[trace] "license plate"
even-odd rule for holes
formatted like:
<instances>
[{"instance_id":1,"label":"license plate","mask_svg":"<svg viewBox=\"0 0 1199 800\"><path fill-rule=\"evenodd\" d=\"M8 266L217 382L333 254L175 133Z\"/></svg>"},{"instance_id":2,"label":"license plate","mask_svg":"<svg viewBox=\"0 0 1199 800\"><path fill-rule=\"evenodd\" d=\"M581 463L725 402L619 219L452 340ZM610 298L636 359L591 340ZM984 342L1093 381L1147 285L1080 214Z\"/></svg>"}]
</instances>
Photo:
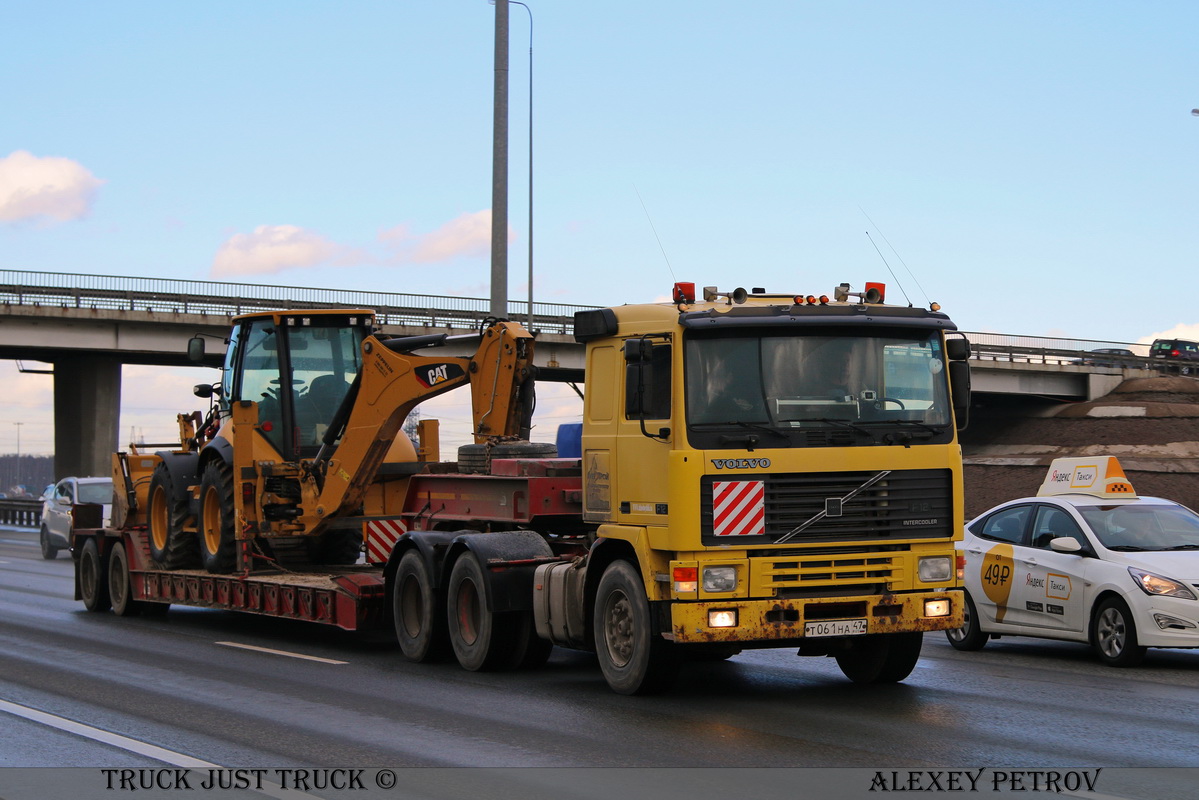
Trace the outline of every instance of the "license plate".
<instances>
[{"instance_id":1,"label":"license plate","mask_svg":"<svg viewBox=\"0 0 1199 800\"><path fill-rule=\"evenodd\" d=\"M852 619L850 620L835 620L805 623L804 633L805 637L820 637L854 635L867 634L867 621L863 619Z\"/></svg>"}]
</instances>

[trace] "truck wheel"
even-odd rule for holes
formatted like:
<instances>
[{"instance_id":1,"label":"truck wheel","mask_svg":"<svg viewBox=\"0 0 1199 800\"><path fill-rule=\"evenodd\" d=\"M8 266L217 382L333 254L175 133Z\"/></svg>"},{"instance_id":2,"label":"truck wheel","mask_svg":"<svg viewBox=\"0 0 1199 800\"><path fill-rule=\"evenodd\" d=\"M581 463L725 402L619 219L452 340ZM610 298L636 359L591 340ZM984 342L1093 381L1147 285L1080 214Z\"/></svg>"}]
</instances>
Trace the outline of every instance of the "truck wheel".
<instances>
[{"instance_id":1,"label":"truck wheel","mask_svg":"<svg viewBox=\"0 0 1199 800\"><path fill-rule=\"evenodd\" d=\"M196 539L182 529L189 516L188 499L185 492L176 492L170 470L161 462L153 472L149 489L148 510L149 545L151 557L158 566L171 570L193 566L199 561Z\"/></svg>"},{"instance_id":2,"label":"truck wheel","mask_svg":"<svg viewBox=\"0 0 1199 800\"><path fill-rule=\"evenodd\" d=\"M90 537L83 545L77 567L80 596L87 611L101 612L109 609L111 604L107 581L107 572L104 568L95 539Z\"/></svg>"},{"instance_id":3,"label":"truck wheel","mask_svg":"<svg viewBox=\"0 0 1199 800\"><path fill-rule=\"evenodd\" d=\"M593 621L596 653L604 675L610 687L618 693L627 695L656 693L668 688L676 676L680 659L668 643L652 629L650 609L643 582L636 569L628 561L618 560L608 566L600 581L595 602Z\"/></svg>"},{"instance_id":4,"label":"truck wheel","mask_svg":"<svg viewBox=\"0 0 1199 800\"><path fill-rule=\"evenodd\" d=\"M210 573L225 574L233 571L236 562L235 517L233 502L232 471L230 467L221 460L213 460L204 468L201 484L201 504L198 537L199 551L204 568Z\"/></svg>"},{"instance_id":5,"label":"truck wheel","mask_svg":"<svg viewBox=\"0 0 1199 800\"><path fill-rule=\"evenodd\" d=\"M989 640L990 635L981 630L975 605L969 595L964 592L964 620L961 628L946 630L946 635L949 642L955 649L962 651L975 651L983 648Z\"/></svg>"},{"instance_id":6,"label":"truck wheel","mask_svg":"<svg viewBox=\"0 0 1199 800\"><path fill-rule=\"evenodd\" d=\"M396 634L402 654L406 659L418 663L443 659L449 654L450 646L444 601L434 589L425 560L417 550L408 550L400 560L392 588L393 614Z\"/></svg>"},{"instance_id":7,"label":"truck wheel","mask_svg":"<svg viewBox=\"0 0 1199 800\"><path fill-rule=\"evenodd\" d=\"M117 616L137 616L142 611L142 604L132 598L132 589L128 559L124 543L119 542L114 545L109 554L108 583L112 609Z\"/></svg>"},{"instance_id":8,"label":"truck wheel","mask_svg":"<svg viewBox=\"0 0 1199 800\"><path fill-rule=\"evenodd\" d=\"M39 539L41 552L43 559L50 560L56 559L60 548L53 545L50 540L50 535L46 525L43 523L40 527Z\"/></svg>"},{"instance_id":9,"label":"truck wheel","mask_svg":"<svg viewBox=\"0 0 1199 800\"><path fill-rule=\"evenodd\" d=\"M865 684L898 682L909 675L917 663L922 645L923 633L911 633L876 635L855 638L848 641L848 649L837 653L835 657L841 670L852 682Z\"/></svg>"},{"instance_id":10,"label":"truck wheel","mask_svg":"<svg viewBox=\"0 0 1199 800\"><path fill-rule=\"evenodd\" d=\"M465 552L455 563L450 576L447 593L447 616L450 642L461 666L469 671L484 671L496 669L508 664L514 645L511 615L492 613L487 609L485 576L475 553Z\"/></svg>"}]
</instances>

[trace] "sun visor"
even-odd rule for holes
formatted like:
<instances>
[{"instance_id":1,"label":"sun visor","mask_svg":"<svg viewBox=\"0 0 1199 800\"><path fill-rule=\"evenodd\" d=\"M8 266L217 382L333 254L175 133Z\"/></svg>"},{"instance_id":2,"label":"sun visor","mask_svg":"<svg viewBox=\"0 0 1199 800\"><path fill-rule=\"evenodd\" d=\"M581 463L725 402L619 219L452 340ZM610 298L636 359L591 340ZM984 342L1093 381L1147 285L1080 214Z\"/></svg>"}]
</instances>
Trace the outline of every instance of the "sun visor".
<instances>
[{"instance_id":1,"label":"sun visor","mask_svg":"<svg viewBox=\"0 0 1199 800\"><path fill-rule=\"evenodd\" d=\"M1083 458L1061 458L1053 460L1037 496L1049 496L1067 494L1082 494L1101 498L1122 499L1137 497L1116 456L1100 456Z\"/></svg>"}]
</instances>

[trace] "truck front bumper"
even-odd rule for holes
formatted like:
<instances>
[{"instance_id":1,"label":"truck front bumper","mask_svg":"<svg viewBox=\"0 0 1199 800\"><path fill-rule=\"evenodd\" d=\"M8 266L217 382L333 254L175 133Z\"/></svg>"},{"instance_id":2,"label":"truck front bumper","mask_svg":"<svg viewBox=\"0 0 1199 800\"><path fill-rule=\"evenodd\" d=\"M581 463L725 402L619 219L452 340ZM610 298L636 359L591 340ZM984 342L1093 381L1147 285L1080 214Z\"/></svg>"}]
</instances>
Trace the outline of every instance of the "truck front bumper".
<instances>
[{"instance_id":1,"label":"truck front bumper","mask_svg":"<svg viewBox=\"0 0 1199 800\"><path fill-rule=\"evenodd\" d=\"M934 631L958 628L963 624L963 595L961 588L896 594L792 599L733 599L713 602L673 601L669 605L671 632L667 637L680 644L777 642L781 645L790 640L818 637Z\"/></svg>"}]
</instances>

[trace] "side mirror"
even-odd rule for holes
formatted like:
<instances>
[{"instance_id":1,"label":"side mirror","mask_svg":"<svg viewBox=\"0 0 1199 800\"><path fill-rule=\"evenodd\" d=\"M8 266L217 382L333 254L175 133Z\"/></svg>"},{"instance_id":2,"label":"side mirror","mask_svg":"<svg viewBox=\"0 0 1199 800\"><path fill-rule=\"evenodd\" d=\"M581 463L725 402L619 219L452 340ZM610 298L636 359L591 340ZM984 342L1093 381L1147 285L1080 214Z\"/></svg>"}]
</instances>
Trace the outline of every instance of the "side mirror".
<instances>
[{"instance_id":1,"label":"side mirror","mask_svg":"<svg viewBox=\"0 0 1199 800\"><path fill-rule=\"evenodd\" d=\"M1053 539L1049 543L1050 549L1056 552L1077 554L1083 551L1081 544L1076 539L1069 537L1058 537Z\"/></svg>"},{"instance_id":2,"label":"side mirror","mask_svg":"<svg viewBox=\"0 0 1199 800\"><path fill-rule=\"evenodd\" d=\"M971 388L970 371L969 362L962 360L949 361L948 366L949 370L950 388L957 430L964 430L968 424Z\"/></svg>"},{"instance_id":3,"label":"side mirror","mask_svg":"<svg viewBox=\"0 0 1199 800\"><path fill-rule=\"evenodd\" d=\"M187 353L189 360L199 363L203 361L205 357L205 344L204 339L200 336L195 336L189 339Z\"/></svg>"},{"instance_id":4,"label":"side mirror","mask_svg":"<svg viewBox=\"0 0 1199 800\"><path fill-rule=\"evenodd\" d=\"M193 393L195 397L206 399L213 397L217 393L214 389L213 385L209 384L194 385Z\"/></svg>"},{"instance_id":5,"label":"side mirror","mask_svg":"<svg viewBox=\"0 0 1199 800\"><path fill-rule=\"evenodd\" d=\"M971 351L970 342L963 337L954 337L946 340L946 355L952 361L964 361L969 359L971 355Z\"/></svg>"},{"instance_id":6,"label":"side mirror","mask_svg":"<svg viewBox=\"0 0 1199 800\"><path fill-rule=\"evenodd\" d=\"M650 340L646 338L638 338L626 340L623 347L624 357L627 363L639 363L650 361L652 350L652 344Z\"/></svg>"}]
</instances>

